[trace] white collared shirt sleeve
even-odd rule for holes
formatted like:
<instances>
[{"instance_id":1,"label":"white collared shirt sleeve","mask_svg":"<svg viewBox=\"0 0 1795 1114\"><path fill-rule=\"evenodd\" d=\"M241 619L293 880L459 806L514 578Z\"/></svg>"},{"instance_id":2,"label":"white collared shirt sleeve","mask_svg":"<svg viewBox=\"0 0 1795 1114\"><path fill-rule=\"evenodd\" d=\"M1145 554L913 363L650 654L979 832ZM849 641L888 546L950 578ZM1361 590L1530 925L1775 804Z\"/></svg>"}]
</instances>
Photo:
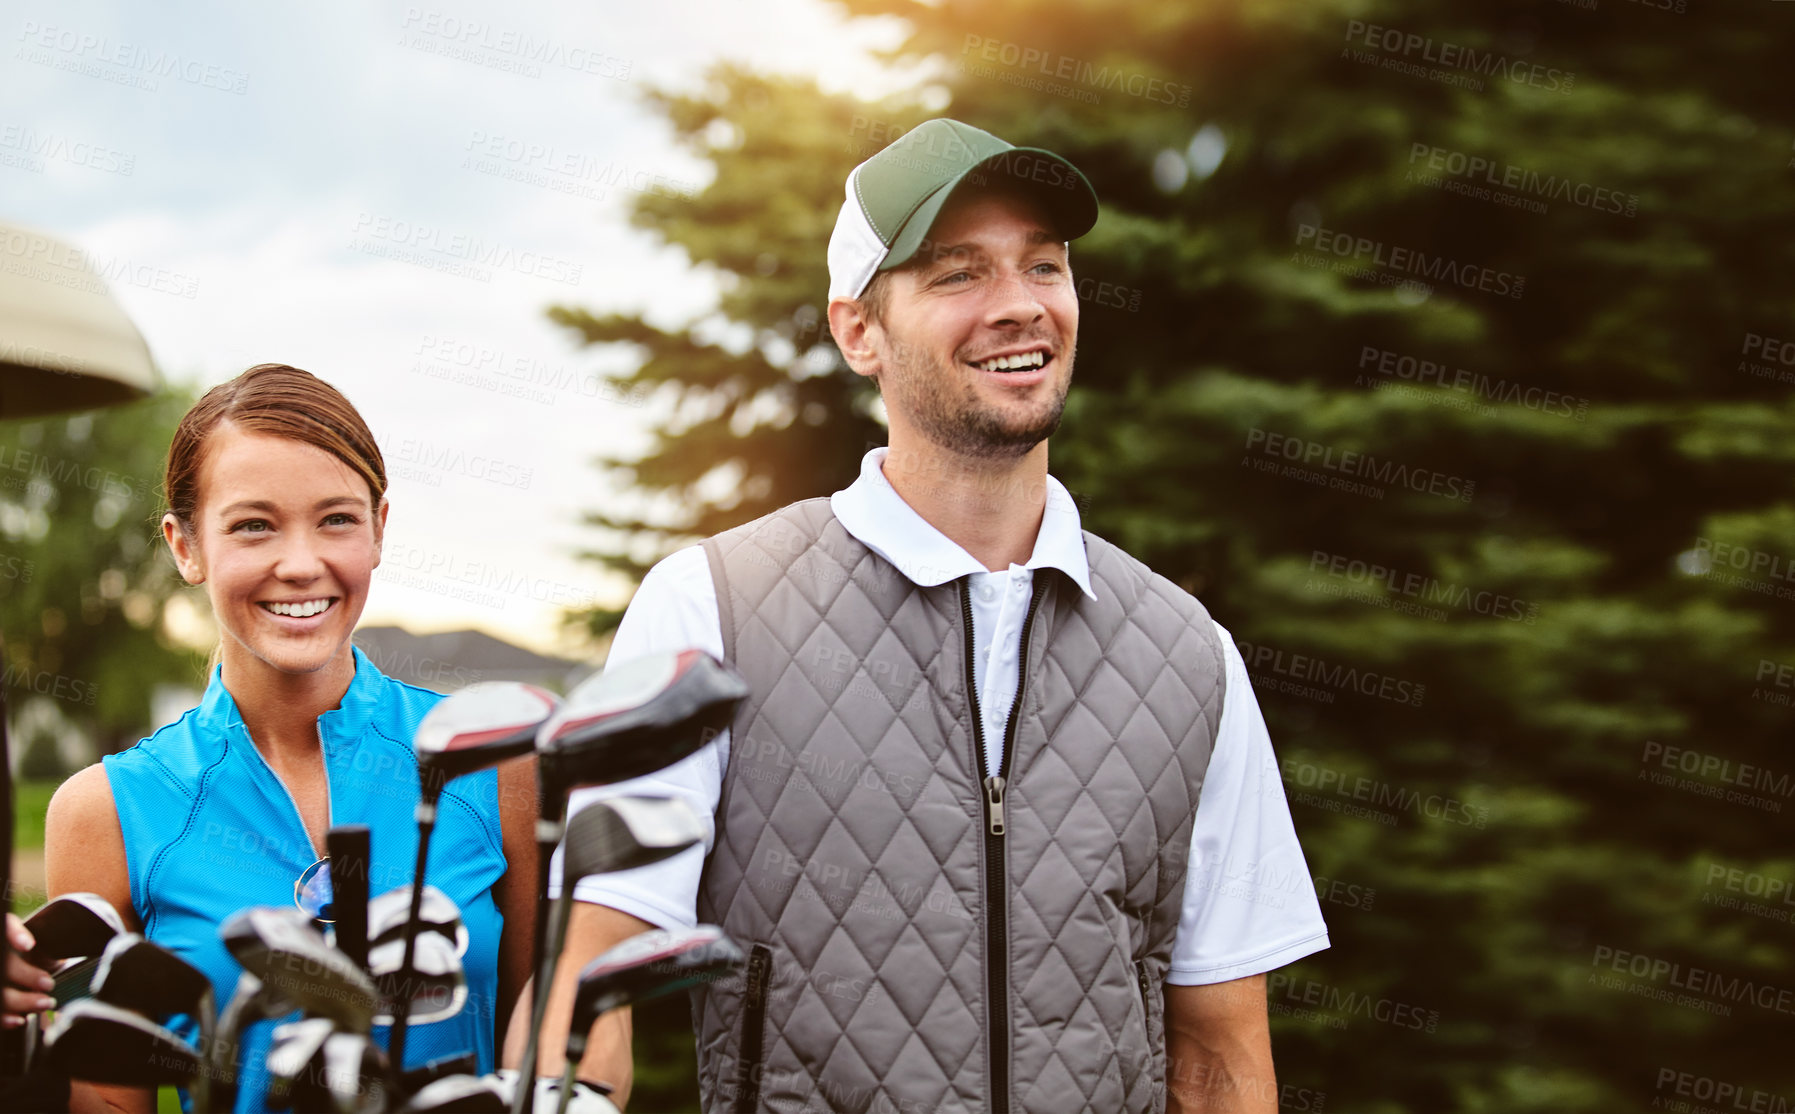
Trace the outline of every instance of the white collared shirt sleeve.
<instances>
[{"instance_id":1,"label":"white collared shirt sleeve","mask_svg":"<svg viewBox=\"0 0 1795 1114\"><path fill-rule=\"evenodd\" d=\"M1212 984L1266 972L1330 946L1312 879L1296 835L1268 733L1240 653L1230 633L1217 622L1226 660L1226 689L1222 716L1196 815L1183 906L1166 982L1175 985Z\"/></svg>"},{"instance_id":2,"label":"white collared shirt sleeve","mask_svg":"<svg viewBox=\"0 0 1795 1114\"><path fill-rule=\"evenodd\" d=\"M662 862L628 871L591 876L576 883L573 896L582 901L609 906L664 928L692 927L696 922L696 902L704 861L714 841L714 817L719 800L723 768L727 761L729 736L727 729L700 751L654 774L608 786L576 790L570 798L569 816L589 802L630 793L682 797L707 825L704 845L689 849ZM724 656L716 594L706 554L700 545L678 550L654 566L644 578L613 637L606 668L652 652L699 648L720 659ZM558 897L562 886L562 852L558 849L552 859L550 893Z\"/></svg>"}]
</instances>

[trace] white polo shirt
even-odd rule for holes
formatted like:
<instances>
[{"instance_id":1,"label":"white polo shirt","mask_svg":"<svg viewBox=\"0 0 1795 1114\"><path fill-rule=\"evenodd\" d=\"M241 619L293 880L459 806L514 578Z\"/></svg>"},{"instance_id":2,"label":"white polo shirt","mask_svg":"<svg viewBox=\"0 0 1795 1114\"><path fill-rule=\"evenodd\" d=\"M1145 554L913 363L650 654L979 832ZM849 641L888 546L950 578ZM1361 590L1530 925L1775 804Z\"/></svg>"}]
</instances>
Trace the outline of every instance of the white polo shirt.
<instances>
[{"instance_id":1,"label":"white polo shirt","mask_svg":"<svg viewBox=\"0 0 1795 1114\"><path fill-rule=\"evenodd\" d=\"M1329 946L1312 880L1293 827L1272 747L1240 654L1230 634L1216 623L1226 656L1226 693L1219 728L1194 822L1186 889L1167 982L1179 985L1215 983L1269 971ZM858 480L830 498L833 512L848 532L922 587L969 576L973 611L975 684L992 774L1001 762L1005 723L1018 686L1018 652L1035 569L1057 567L1094 599L1077 506L1057 479L1047 478L1046 510L1029 563L993 573L905 504L883 475L884 447L866 453ZM648 572L616 632L607 664L621 663L646 653L695 647L724 656L716 593L704 550L694 545L668 556ZM574 887L576 899L610 906L665 928L693 926L702 865L713 839L656 865L583 879ZM729 752L728 730L695 755L652 775L616 785L575 791L569 811L612 794L633 793L683 796L701 816L714 817ZM562 855L557 851L551 868L552 892L559 896Z\"/></svg>"}]
</instances>

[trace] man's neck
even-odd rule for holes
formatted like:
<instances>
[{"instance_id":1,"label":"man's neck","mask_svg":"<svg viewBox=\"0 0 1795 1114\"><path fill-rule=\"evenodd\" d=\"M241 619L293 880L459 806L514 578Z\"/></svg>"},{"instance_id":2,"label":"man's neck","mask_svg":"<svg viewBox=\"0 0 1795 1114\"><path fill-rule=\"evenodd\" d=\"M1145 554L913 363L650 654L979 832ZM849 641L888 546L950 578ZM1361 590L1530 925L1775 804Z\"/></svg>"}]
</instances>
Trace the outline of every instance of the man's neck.
<instances>
[{"instance_id":1,"label":"man's neck","mask_svg":"<svg viewBox=\"0 0 1795 1114\"><path fill-rule=\"evenodd\" d=\"M928 444L894 435L883 464L883 475L900 497L919 515L991 571L1001 571L1013 564L1025 564L1032 556L1044 514L1048 468L1047 444L1043 441L1021 457L1001 462L952 454Z\"/></svg>"}]
</instances>

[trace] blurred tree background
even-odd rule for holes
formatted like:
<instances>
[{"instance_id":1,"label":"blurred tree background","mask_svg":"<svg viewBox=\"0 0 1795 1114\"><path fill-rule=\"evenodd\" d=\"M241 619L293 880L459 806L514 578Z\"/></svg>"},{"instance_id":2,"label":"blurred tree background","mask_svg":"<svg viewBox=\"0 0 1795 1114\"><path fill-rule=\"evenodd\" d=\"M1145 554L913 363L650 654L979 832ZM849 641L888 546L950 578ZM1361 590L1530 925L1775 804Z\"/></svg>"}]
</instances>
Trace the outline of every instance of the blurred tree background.
<instances>
[{"instance_id":1,"label":"blurred tree background","mask_svg":"<svg viewBox=\"0 0 1795 1114\"><path fill-rule=\"evenodd\" d=\"M633 218L723 282L717 314L679 330L565 305L550 312L589 344L632 344L644 358L624 387L661 389L672 413L646 457L600 462L638 494L592 514L605 564L637 576L671 549L789 502L841 488L882 432L871 388L844 368L826 332L824 250L849 169L925 117L942 113L1072 158L1094 182L1104 215L1072 253L1083 313L1076 381L1052 460L1094 529L1199 595L1247 651L1333 947L1276 974L1271 1017L1286 1109L1589 1112L1678 1107L1693 1077L1795 1095L1795 1067L1784 1057L1795 975L1788 907L1749 903L1751 881L1791 883L1789 663L1795 663L1795 425L1786 348L1795 275L1795 198L1789 162L1795 74L1769 8L1613 0L1499 5L1318 0L1129 6L1062 0L932 4L844 0L854 16L900 15L910 30L892 59L918 64L915 94L874 105L727 67L703 91L653 96L678 135L718 171L699 197L642 196ZM695 1109L684 1004L639 1010L637 1110ZM575 617L602 634L619 612ZM1264 901L1286 883L1258 878Z\"/></svg>"},{"instance_id":2,"label":"blurred tree background","mask_svg":"<svg viewBox=\"0 0 1795 1114\"><path fill-rule=\"evenodd\" d=\"M69 773L142 739L153 722L152 702L159 685L203 686L203 656L173 642L165 632L165 609L181 582L159 538L163 457L179 418L195 400L191 391L167 387L155 397L126 406L36 421L0 423L0 637L4 644L4 681L16 780L17 847L27 853L41 847L43 814L53 788ZM29 910L34 901L15 893L12 907ZM28 871L19 881L28 889L35 884Z\"/></svg>"}]
</instances>

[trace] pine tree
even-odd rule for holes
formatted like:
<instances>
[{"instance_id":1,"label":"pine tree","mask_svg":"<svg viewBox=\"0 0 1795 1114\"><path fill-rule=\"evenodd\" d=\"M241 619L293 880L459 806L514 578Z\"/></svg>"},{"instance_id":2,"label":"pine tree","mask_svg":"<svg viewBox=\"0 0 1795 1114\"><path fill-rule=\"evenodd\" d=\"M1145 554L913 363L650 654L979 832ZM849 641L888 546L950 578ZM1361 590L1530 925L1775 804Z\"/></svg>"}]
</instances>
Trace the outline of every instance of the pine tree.
<instances>
[{"instance_id":1,"label":"pine tree","mask_svg":"<svg viewBox=\"0 0 1795 1114\"><path fill-rule=\"evenodd\" d=\"M1795 1077L1779 1050L1795 979L1787 905L1751 895L1795 890L1795 859L1787 850L1795 761L1787 746L1795 689L1794 331L1788 323L1795 219L1787 125L1772 122L1795 82L1765 14L1654 3L1550 4L1488 12L1412 2L1136 6L1033 0L971 7L847 0L855 15L901 14L912 26L896 60L935 59L948 115L1069 157L1089 174L1105 207L1097 228L1072 248L1082 314L1075 388L1051 458L1094 529L1202 598L1246 653L1305 850L1334 946L1272 977L1273 1036L1289 1109L1607 1112L1674 1104L1683 1074L1786 1096ZM676 544L843 485L877 430L865 386L843 368L827 340L823 250L848 168L927 115L933 91L875 106L727 68L705 93L656 100L680 136L718 167L717 182L693 201L646 197L635 219L726 278L719 318L754 337L744 349L627 319L556 310L592 342L630 341L648 354L629 386L667 386L680 405L646 458L621 466L661 515L615 511L593 517L619 540L604 560L633 573ZM1259 875L1261 900L1287 898L1290 878Z\"/></svg>"}]
</instances>

